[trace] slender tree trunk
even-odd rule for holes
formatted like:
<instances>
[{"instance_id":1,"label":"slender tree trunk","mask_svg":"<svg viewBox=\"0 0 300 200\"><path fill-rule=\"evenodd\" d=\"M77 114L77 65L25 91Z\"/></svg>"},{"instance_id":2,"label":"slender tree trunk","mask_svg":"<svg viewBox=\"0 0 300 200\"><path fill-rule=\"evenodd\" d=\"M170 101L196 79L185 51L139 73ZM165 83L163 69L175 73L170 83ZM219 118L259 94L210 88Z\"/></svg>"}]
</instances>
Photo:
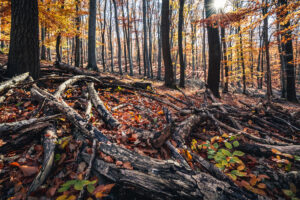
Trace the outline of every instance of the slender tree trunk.
<instances>
[{"instance_id":1,"label":"slender tree trunk","mask_svg":"<svg viewBox=\"0 0 300 200\"><path fill-rule=\"evenodd\" d=\"M150 13L150 4L149 2L151 1L147 1L147 11L149 16L148 19L148 23L149 39L149 47L148 66L148 70L152 79L153 79L153 74L152 57L152 13Z\"/></svg>"},{"instance_id":2,"label":"slender tree trunk","mask_svg":"<svg viewBox=\"0 0 300 200\"><path fill-rule=\"evenodd\" d=\"M266 57L267 71L267 98L268 102L270 102L272 94L271 74L270 63L269 46L268 31L268 16L264 18L264 41ZM266 0L265 2L265 6L262 8L263 16L265 16L267 14L268 10L267 3L269 2Z\"/></svg>"},{"instance_id":3,"label":"slender tree trunk","mask_svg":"<svg viewBox=\"0 0 300 200\"><path fill-rule=\"evenodd\" d=\"M242 72L243 88L243 94L246 94L246 79L245 64L244 59L243 44L243 40L241 32L240 25L238 28L240 44L241 52L240 51L242 66Z\"/></svg>"},{"instance_id":4,"label":"slender tree trunk","mask_svg":"<svg viewBox=\"0 0 300 200\"><path fill-rule=\"evenodd\" d=\"M75 45L75 67L79 67L80 65L80 37L79 39L80 31L80 17L79 13L80 7L80 0L76 0L76 16L75 20L76 24L76 28Z\"/></svg>"},{"instance_id":5,"label":"slender tree trunk","mask_svg":"<svg viewBox=\"0 0 300 200\"><path fill-rule=\"evenodd\" d=\"M157 63L158 67L157 76L157 80L161 80L161 57L162 51L161 53L162 48L161 33L160 27L160 23L158 21L157 25L157 29L158 41L158 56L157 60L158 58ZM158 0L158 7L157 5L158 12L159 12L161 8L160 6L160 2Z\"/></svg>"},{"instance_id":6,"label":"slender tree trunk","mask_svg":"<svg viewBox=\"0 0 300 200\"><path fill-rule=\"evenodd\" d=\"M206 30L204 25L203 27L203 33L202 48L202 56L204 76L204 80L207 85L207 77L206 73L207 69L206 64ZM203 10L203 19L205 19L205 7Z\"/></svg>"},{"instance_id":7,"label":"slender tree trunk","mask_svg":"<svg viewBox=\"0 0 300 200\"><path fill-rule=\"evenodd\" d=\"M42 23L41 34L41 40L42 44L41 51L41 60L46 60L46 52L45 41L46 29L44 25Z\"/></svg>"},{"instance_id":8,"label":"slender tree trunk","mask_svg":"<svg viewBox=\"0 0 300 200\"><path fill-rule=\"evenodd\" d=\"M162 43L163 57L165 69L165 86L173 88L175 87L175 82L172 63L171 57L169 36L170 30L169 10L169 0L163 0L162 2L161 21L161 33Z\"/></svg>"},{"instance_id":9,"label":"slender tree trunk","mask_svg":"<svg viewBox=\"0 0 300 200\"><path fill-rule=\"evenodd\" d=\"M280 76L281 82L281 96L282 98L286 98L286 85L285 68L285 61L283 55L281 46L282 46L280 35L281 34L277 34L277 35L276 39L277 37L278 48L278 52L280 57L281 73L281 78ZM279 33L280 29L280 23L278 22L276 24L277 26L277 30Z\"/></svg>"},{"instance_id":10,"label":"slender tree trunk","mask_svg":"<svg viewBox=\"0 0 300 200\"><path fill-rule=\"evenodd\" d=\"M147 15L146 4L146 0L143 0L143 23L144 39L144 50L143 54L144 60L144 76L148 75L147 76L149 79L150 77L150 71L147 69L149 68L148 63L149 65L148 61L149 57L148 59L148 52L147 35Z\"/></svg>"},{"instance_id":11,"label":"slender tree trunk","mask_svg":"<svg viewBox=\"0 0 300 200\"><path fill-rule=\"evenodd\" d=\"M127 49L126 44L128 36L127 37L126 24L125 19L124 4L125 4L124 0L122 0L122 14L123 30L123 37L124 35L123 44L124 55L125 61L125 70L126 74L128 72L127 59L127 51L126 53Z\"/></svg>"},{"instance_id":12,"label":"slender tree trunk","mask_svg":"<svg viewBox=\"0 0 300 200\"><path fill-rule=\"evenodd\" d=\"M35 79L39 78L40 67L39 56L39 31L38 8L38 0L11 0L11 22L10 43L8 59L7 75L11 77L22 73L29 72L31 76Z\"/></svg>"},{"instance_id":13,"label":"slender tree trunk","mask_svg":"<svg viewBox=\"0 0 300 200\"><path fill-rule=\"evenodd\" d=\"M183 47L182 42L183 38L182 33L184 20L183 17L183 13L185 0L180 0L179 16L178 29L178 43L179 49L180 67L180 87L185 87L185 65L183 53Z\"/></svg>"},{"instance_id":14,"label":"slender tree trunk","mask_svg":"<svg viewBox=\"0 0 300 200\"><path fill-rule=\"evenodd\" d=\"M227 49L225 37L225 28L223 27L221 27L221 37L223 49L223 60L225 71L225 83L223 91L225 93L229 92L228 91L228 82L229 76L228 78L228 73L229 69L228 71L227 57L226 52L227 54Z\"/></svg>"},{"instance_id":15,"label":"slender tree trunk","mask_svg":"<svg viewBox=\"0 0 300 200\"><path fill-rule=\"evenodd\" d=\"M97 63L96 58L96 9L97 1L95 0L89 0L89 15L88 40L88 64L87 68L97 71L98 71Z\"/></svg>"},{"instance_id":16,"label":"slender tree trunk","mask_svg":"<svg viewBox=\"0 0 300 200\"><path fill-rule=\"evenodd\" d=\"M118 48L118 63L119 71L120 75L123 75L121 63L121 46L120 35L119 31L118 16L116 1L117 0L113 0L115 15L115 20L116 32L117 36Z\"/></svg>"},{"instance_id":17,"label":"slender tree trunk","mask_svg":"<svg viewBox=\"0 0 300 200\"><path fill-rule=\"evenodd\" d=\"M56 40L56 60L57 62L61 62L60 46L61 40L61 33L59 32L57 37Z\"/></svg>"},{"instance_id":18,"label":"slender tree trunk","mask_svg":"<svg viewBox=\"0 0 300 200\"><path fill-rule=\"evenodd\" d=\"M134 25L136 40L137 57L137 60L139 68L139 75L141 75L141 62L140 49L139 40L139 36L136 23L136 14L135 9L133 9L134 19Z\"/></svg>"},{"instance_id":19,"label":"slender tree trunk","mask_svg":"<svg viewBox=\"0 0 300 200\"><path fill-rule=\"evenodd\" d=\"M113 1L109 0L110 2L110 17L109 32L110 47L111 61L111 71L113 74L114 70L114 53L113 49L112 36L112 2Z\"/></svg>"},{"instance_id":20,"label":"slender tree trunk","mask_svg":"<svg viewBox=\"0 0 300 200\"><path fill-rule=\"evenodd\" d=\"M219 91L220 75L220 66L221 54L220 49L219 32L218 28L214 28L216 27L210 25L210 26L207 27L208 34L209 54L209 64L208 77L207 84L208 82L208 87L213 93L216 97L220 97ZM215 11L211 8L212 0L205 0L205 4L206 16L207 18L211 16L213 14L215 14Z\"/></svg>"},{"instance_id":21,"label":"slender tree trunk","mask_svg":"<svg viewBox=\"0 0 300 200\"><path fill-rule=\"evenodd\" d=\"M103 69L104 73L106 70L105 55L105 38L106 22L106 12L107 4L107 0L105 0L104 11L104 15L103 19L104 21L103 28L101 34L102 43L101 50L102 48L101 52L102 60Z\"/></svg>"},{"instance_id":22,"label":"slender tree trunk","mask_svg":"<svg viewBox=\"0 0 300 200\"><path fill-rule=\"evenodd\" d=\"M196 25L194 25L191 21L191 31L192 37L191 35L192 39L192 76L194 79L195 75L195 48L194 50L195 43ZM197 60L197 57L196 58Z\"/></svg>"},{"instance_id":23,"label":"slender tree trunk","mask_svg":"<svg viewBox=\"0 0 300 200\"><path fill-rule=\"evenodd\" d=\"M131 47L131 40L130 25L130 20L129 5L129 0L127 0L127 5L126 3L127 7L126 5L127 9L127 19L128 25L127 32L128 30L127 37L128 35L127 40L127 44L128 54L129 64L130 76L133 76L133 66L132 62Z\"/></svg>"}]
</instances>

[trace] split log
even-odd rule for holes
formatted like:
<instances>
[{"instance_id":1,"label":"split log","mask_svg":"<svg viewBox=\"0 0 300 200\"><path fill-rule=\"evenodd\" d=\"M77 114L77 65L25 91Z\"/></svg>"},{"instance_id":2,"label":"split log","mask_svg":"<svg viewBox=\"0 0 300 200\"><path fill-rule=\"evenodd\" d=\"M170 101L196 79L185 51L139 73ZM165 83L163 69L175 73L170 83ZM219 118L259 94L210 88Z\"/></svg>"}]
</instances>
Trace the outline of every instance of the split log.
<instances>
[{"instance_id":1,"label":"split log","mask_svg":"<svg viewBox=\"0 0 300 200\"><path fill-rule=\"evenodd\" d=\"M244 191L234 185L231 185L223 181L218 180L210 175L203 172L196 174L192 171L188 170L178 163L170 160L164 161L140 155L127 149L122 148L112 144L110 145L101 143L98 150L112 157L117 161L127 162L131 163L133 170L125 169L119 167L112 163L107 163L97 157L93 166L93 170L102 175L119 186L135 196L139 196L146 199L207 199L265 199L252 193ZM82 153L81 156L86 162L89 161L90 155L86 153ZM118 198L122 198L120 195Z\"/></svg>"},{"instance_id":2,"label":"split log","mask_svg":"<svg viewBox=\"0 0 300 200\"><path fill-rule=\"evenodd\" d=\"M28 72L23 74L22 74L12 78L12 79L9 80L4 82L0 83L0 93L1 93L5 90L9 89L17 85L29 77L29 73Z\"/></svg>"},{"instance_id":3,"label":"split log","mask_svg":"<svg viewBox=\"0 0 300 200\"><path fill-rule=\"evenodd\" d=\"M40 118L32 118L32 119L15 122L9 123L4 123L0 124L0 134L2 137L5 133L5 135L11 132L15 132L21 129L23 129L29 126L31 126L37 123L44 122L54 119L60 116L60 114L56 114L58 115L54 115Z\"/></svg>"},{"instance_id":4,"label":"split log","mask_svg":"<svg viewBox=\"0 0 300 200\"><path fill-rule=\"evenodd\" d=\"M49 93L34 86L31 90L31 96L35 99L41 102L45 100L47 104L55 108L61 112L67 117L69 121L75 125L81 131L85 137L91 140L95 137L100 141L106 142L109 141L107 137L99 130L91 124L86 121L88 120L85 119L77 113L74 109L67 105L64 101L60 101L52 95Z\"/></svg>"},{"instance_id":5,"label":"split log","mask_svg":"<svg viewBox=\"0 0 300 200\"><path fill-rule=\"evenodd\" d=\"M80 76L75 76L72 78L66 81L60 85L54 95L57 99L65 89L69 87L73 84L79 81L86 80L90 80L95 81L99 83L101 83L101 81L100 80L96 78L91 76L79 75Z\"/></svg>"},{"instance_id":6,"label":"split log","mask_svg":"<svg viewBox=\"0 0 300 200\"><path fill-rule=\"evenodd\" d=\"M28 193L29 194L33 192L39 188L44 182L48 176L52 168L54 160L55 150L57 139L56 130L54 127L50 127L46 129L45 132L43 139L44 158L41 170L39 172L31 184L29 188Z\"/></svg>"},{"instance_id":7,"label":"split log","mask_svg":"<svg viewBox=\"0 0 300 200\"><path fill-rule=\"evenodd\" d=\"M102 101L99 97L97 92L94 87L94 83L89 83L88 86L89 93L91 100L98 112L102 119L109 127L113 129L119 126L120 126L120 124L105 107L103 102Z\"/></svg>"}]
</instances>

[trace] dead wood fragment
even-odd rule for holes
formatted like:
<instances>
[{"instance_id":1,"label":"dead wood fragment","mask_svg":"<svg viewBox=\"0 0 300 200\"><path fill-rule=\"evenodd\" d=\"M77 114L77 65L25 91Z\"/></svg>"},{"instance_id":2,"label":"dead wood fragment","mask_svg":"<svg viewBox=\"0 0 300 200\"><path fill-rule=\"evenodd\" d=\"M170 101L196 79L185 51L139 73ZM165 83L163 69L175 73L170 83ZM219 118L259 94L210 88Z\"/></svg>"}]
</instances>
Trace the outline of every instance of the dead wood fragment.
<instances>
[{"instance_id":1,"label":"dead wood fragment","mask_svg":"<svg viewBox=\"0 0 300 200\"><path fill-rule=\"evenodd\" d=\"M60 114L56 114L58 115L54 115L40 118L34 118L27 120L20 121L9 123L4 123L0 124L0 135L2 136L10 133L11 132L15 132L21 129L23 129L29 126L31 126L37 123L49 121L56 118L60 116Z\"/></svg>"},{"instance_id":2,"label":"dead wood fragment","mask_svg":"<svg viewBox=\"0 0 300 200\"><path fill-rule=\"evenodd\" d=\"M52 126L45 130L45 133L43 139L44 158L43 162L42 167L38 174L35 178L31 184L29 188L28 193L29 194L33 192L39 188L44 182L48 176L52 168L54 160L55 150L57 139L56 133L56 129Z\"/></svg>"},{"instance_id":3,"label":"dead wood fragment","mask_svg":"<svg viewBox=\"0 0 300 200\"><path fill-rule=\"evenodd\" d=\"M47 92L36 87L35 87L31 89L31 96L35 99L41 102L45 100L47 104L55 108L61 112L65 114L69 121L79 128L83 135L91 140L95 137L100 141L108 142L108 138L99 130L96 127L89 123L72 108L65 103L64 101L60 101L57 99L52 95Z\"/></svg>"},{"instance_id":4,"label":"dead wood fragment","mask_svg":"<svg viewBox=\"0 0 300 200\"><path fill-rule=\"evenodd\" d=\"M101 83L101 81L96 78L91 76L80 75L78 76L74 76L73 78L69 79L61 84L58 88L54 95L57 99L65 89L69 87L73 84L79 81L84 80L90 80L95 81L99 83Z\"/></svg>"},{"instance_id":5,"label":"dead wood fragment","mask_svg":"<svg viewBox=\"0 0 300 200\"><path fill-rule=\"evenodd\" d=\"M98 150L112 157L116 160L124 162L130 162L133 168L133 170L124 169L117 166L115 164L107 163L96 156L95 163L92 168L99 173L131 193L145 197L149 199L264 199L263 197L259 197L255 194L246 192L235 186L223 181L218 180L211 176L205 173L194 174L194 172L186 169L182 164L169 160L163 161L140 155L127 149L122 148L112 144L110 145L101 143ZM82 153L81 156L85 161L89 161L90 155L86 153Z\"/></svg>"},{"instance_id":6,"label":"dead wood fragment","mask_svg":"<svg viewBox=\"0 0 300 200\"><path fill-rule=\"evenodd\" d=\"M0 93L1 93L5 90L9 89L17 85L29 77L29 73L28 72L14 77L11 79L4 82L0 83Z\"/></svg>"},{"instance_id":7,"label":"dead wood fragment","mask_svg":"<svg viewBox=\"0 0 300 200\"><path fill-rule=\"evenodd\" d=\"M172 123L168 125L161 131L161 132L159 136L154 138L153 140L152 138L152 146L157 149L161 148L163 145L170 137L174 131L175 129L175 125L176 124Z\"/></svg>"},{"instance_id":8,"label":"dead wood fragment","mask_svg":"<svg viewBox=\"0 0 300 200\"><path fill-rule=\"evenodd\" d=\"M49 122L40 122L38 123L32 124L30 127L24 128L19 132L18 131L19 135L16 138L7 142L7 143L0 147L0 152L3 153L7 153L16 149L24 147L26 145L30 144L39 134L42 130L51 125L50 124Z\"/></svg>"},{"instance_id":9,"label":"dead wood fragment","mask_svg":"<svg viewBox=\"0 0 300 200\"><path fill-rule=\"evenodd\" d=\"M99 98L98 94L94 87L94 85L93 83L89 83L88 86L89 94L92 102L97 110L97 111L100 115L102 119L109 127L113 129L119 126L120 126L120 124L112 115L106 108L104 105L103 101Z\"/></svg>"}]
</instances>

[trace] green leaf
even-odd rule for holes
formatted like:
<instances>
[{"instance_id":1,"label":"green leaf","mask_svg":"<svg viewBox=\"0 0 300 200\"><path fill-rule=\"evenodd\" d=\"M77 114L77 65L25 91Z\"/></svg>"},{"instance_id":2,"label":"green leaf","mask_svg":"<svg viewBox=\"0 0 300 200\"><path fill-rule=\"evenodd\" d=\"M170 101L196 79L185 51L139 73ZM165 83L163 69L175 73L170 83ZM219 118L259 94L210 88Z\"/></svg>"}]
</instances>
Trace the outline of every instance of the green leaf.
<instances>
[{"instance_id":1,"label":"green leaf","mask_svg":"<svg viewBox=\"0 0 300 200\"><path fill-rule=\"evenodd\" d=\"M296 161L300 161L300 156L295 155L294 158Z\"/></svg>"},{"instance_id":2,"label":"green leaf","mask_svg":"<svg viewBox=\"0 0 300 200\"><path fill-rule=\"evenodd\" d=\"M232 163L239 163L241 160L237 157L235 156L231 158L229 162Z\"/></svg>"},{"instance_id":3,"label":"green leaf","mask_svg":"<svg viewBox=\"0 0 300 200\"><path fill-rule=\"evenodd\" d=\"M232 147L231 143L227 142L225 142L225 144L226 148L231 149L232 149Z\"/></svg>"},{"instance_id":4,"label":"green leaf","mask_svg":"<svg viewBox=\"0 0 300 200\"><path fill-rule=\"evenodd\" d=\"M214 148L218 149L219 147L218 143L215 143L213 144Z\"/></svg>"},{"instance_id":5,"label":"green leaf","mask_svg":"<svg viewBox=\"0 0 300 200\"><path fill-rule=\"evenodd\" d=\"M84 185L83 181L77 181L74 185L74 189L77 190L81 191L83 189Z\"/></svg>"},{"instance_id":6,"label":"green leaf","mask_svg":"<svg viewBox=\"0 0 300 200\"><path fill-rule=\"evenodd\" d=\"M214 155L215 153L216 152L212 149L208 149L207 153L210 155Z\"/></svg>"},{"instance_id":7,"label":"green leaf","mask_svg":"<svg viewBox=\"0 0 300 200\"><path fill-rule=\"evenodd\" d=\"M64 187L69 187L77 182L77 180L70 180L66 182L61 186Z\"/></svg>"},{"instance_id":8,"label":"green leaf","mask_svg":"<svg viewBox=\"0 0 300 200\"><path fill-rule=\"evenodd\" d=\"M58 191L58 192L62 192L67 191L70 187L71 186L67 187L61 187Z\"/></svg>"},{"instance_id":9,"label":"green leaf","mask_svg":"<svg viewBox=\"0 0 300 200\"><path fill-rule=\"evenodd\" d=\"M94 192L95 188L96 187L92 184L89 184L87 187L87 191L92 194Z\"/></svg>"},{"instance_id":10,"label":"green leaf","mask_svg":"<svg viewBox=\"0 0 300 200\"><path fill-rule=\"evenodd\" d=\"M229 140L232 141L236 139L236 136L230 136Z\"/></svg>"},{"instance_id":11,"label":"green leaf","mask_svg":"<svg viewBox=\"0 0 300 200\"><path fill-rule=\"evenodd\" d=\"M293 197L294 195L294 193L290 190L282 189L284 190L282 190L285 195L289 197Z\"/></svg>"},{"instance_id":12,"label":"green leaf","mask_svg":"<svg viewBox=\"0 0 300 200\"><path fill-rule=\"evenodd\" d=\"M238 147L239 146L239 142L238 141L234 141L233 144L234 147Z\"/></svg>"},{"instance_id":13,"label":"green leaf","mask_svg":"<svg viewBox=\"0 0 300 200\"><path fill-rule=\"evenodd\" d=\"M89 185L90 184L94 184L97 183L97 180L93 180L95 181L90 181Z\"/></svg>"},{"instance_id":14,"label":"green leaf","mask_svg":"<svg viewBox=\"0 0 300 200\"><path fill-rule=\"evenodd\" d=\"M221 152L225 155L229 157L231 156L231 154L228 150L224 149L221 149Z\"/></svg>"},{"instance_id":15,"label":"green leaf","mask_svg":"<svg viewBox=\"0 0 300 200\"><path fill-rule=\"evenodd\" d=\"M233 170L232 169L231 174L235 174L234 175L242 177L246 175L246 174L237 170Z\"/></svg>"},{"instance_id":16,"label":"green leaf","mask_svg":"<svg viewBox=\"0 0 300 200\"><path fill-rule=\"evenodd\" d=\"M234 151L233 154L233 156L244 156L245 153L241 151Z\"/></svg>"},{"instance_id":17,"label":"green leaf","mask_svg":"<svg viewBox=\"0 0 300 200\"><path fill-rule=\"evenodd\" d=\"M61 154L55 154L55 162L58 162L61 158Z\"/></svg>"}]
</instances>

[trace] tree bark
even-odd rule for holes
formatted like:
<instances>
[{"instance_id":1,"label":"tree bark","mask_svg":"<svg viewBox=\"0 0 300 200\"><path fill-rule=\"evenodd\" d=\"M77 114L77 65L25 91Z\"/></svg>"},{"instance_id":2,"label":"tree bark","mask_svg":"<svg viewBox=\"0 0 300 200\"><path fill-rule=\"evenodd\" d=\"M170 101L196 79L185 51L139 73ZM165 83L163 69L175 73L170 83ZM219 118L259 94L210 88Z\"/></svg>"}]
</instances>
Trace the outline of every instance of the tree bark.
<instances>
[{"instance_id":1,"label":"tree bark","mask_svg":"<svg viewBox=\"0 0 300 200\"><path fill-rule=\"evenodd\" d=\"M221 37L223 48L223 61L225 68L225 83L223 91L225 93L229 92L228 91L228 78L229 80L228 71L227 57L226 52L227 54L227 49L225 37L225 27L221 27Z\"/></svg>"},{"instance_id":2,"label":"tree bark","mask_svg":"<svg viewBox=\"0 0 300 200\"><path fill-rule=\"evenodd\" d=\"M15 75L24 73L29 72L31 76L35 79L39 78L40 67L39 56L39 35L38 4L37 0L28 1L24 0L11 0L11 25L10 40L10 44L7 69L7 75L11 77Z\"/></svg>"},{"instance_id":3,"label":"tree bark","mask_svg":"<svg viewBox=\"0 0 300 200\"><path fill-rule=\"evenodd\" d=\"M183 46L182 42L183 38L182 33L184 20L183 17L184 6L185 0L180 0L179 16L178 29L178 45L179 49L180 67L180 87L184 88L185 86L185 65L183 53Z\"/></svg>"},{"instance_id":4,"label":"tree bark","mask_svg":"<svg viewBox=\"0 0 300 200\"><path fill-rule=\"evenodd\" d=\"M113 0L115 15L115 23L117 36L118 48L118 61L119 71L120 75L123 75L121 63L121 49L122 51L121 46L120 35L119 31L118 16L116 1L117 0Z\"/></svg>"},{"instance_id":5,"label":"tree bark","mask_svg":"<svg viewBox=\"0 0 300 200\"><path fill-rule=\"evenodd\" d=\"M89 18L88 37L88 64L87 68L97 71L98 71L96 59L96 9L97 1L95 0L90 0L89 3Z\"/></svg>"},{"instance_id":6,"label":"tree bark","mask_svg":"<svg viewBox=\"0 0 300 200\"><path fill-rule=\"evenodd\" d=\"M76 0L76 18L75 20L76 24L76 28L75 45L75 67L79 67L80 65L80 37L79 39L80 31L80 18L79 14L80 0Z\"/></svg>"},{"instance_id":7,"label":"tree bark","mask_svg":"<svg viewBox=\"0 0 300 200\"><path fill-rule=\"evenodd\" d=\"M221 56L220 49L219 32L218 28L214 28L212 25L208 25L207 29L208 33L209 54L209 62L208 79L207 81L208 87L213 93L216 97L220 97L219 91L220 75L220 64ZM215 11L211 8L212 0L205 0L205 4L206 16L208 18L213 14L215 14Z\"/></svg>"},{"instance_id":8,"label":"tree bark","mask_svg":"<svg viewBox=\"0 0 300 200\"><path fill-rule=\"evenodd\" d=\"M165 86L173 88L175 87L175 82L173 68L171 57L170 46L169 34L170 30L169 8L169 0L163 0L162 2L161 21L161 35L162 43L163 57L165 68Z\"/></svg>"}]
</instances>

